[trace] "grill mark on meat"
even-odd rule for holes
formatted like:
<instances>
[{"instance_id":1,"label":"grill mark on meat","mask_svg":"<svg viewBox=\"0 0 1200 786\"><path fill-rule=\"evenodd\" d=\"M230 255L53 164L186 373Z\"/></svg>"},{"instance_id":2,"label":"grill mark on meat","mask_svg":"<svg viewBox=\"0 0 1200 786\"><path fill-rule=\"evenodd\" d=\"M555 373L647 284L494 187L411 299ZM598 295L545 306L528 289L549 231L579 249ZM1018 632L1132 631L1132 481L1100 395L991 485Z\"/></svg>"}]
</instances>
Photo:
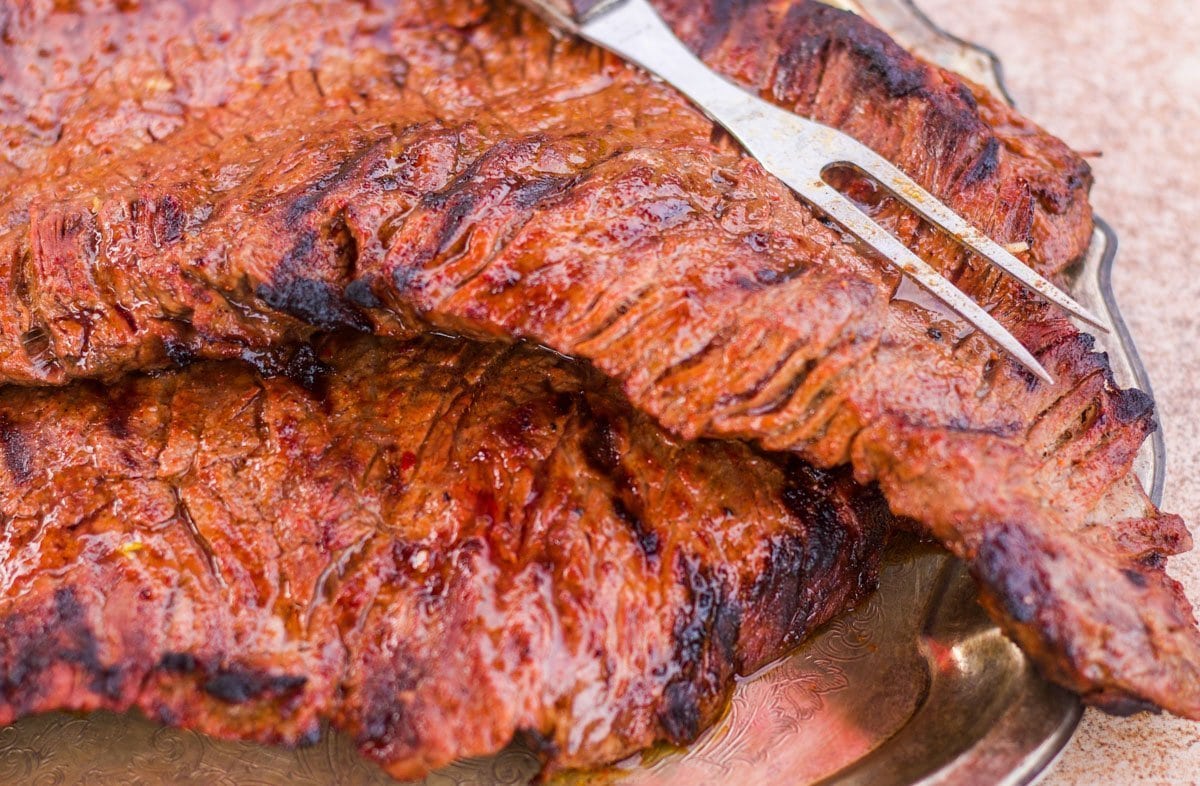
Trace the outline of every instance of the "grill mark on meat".
<instances>
[{"instance_id":1,"label":"grill mark on meat","mask_svg":"<svg viewBox=\"0 0 1200 786\"><path fill-rule=\"evenodd\" d=\"M648 284L632 292L614 306L606 313L597 313L608 292L602 289L594 295L592 307L577 321L581 324L590 326L585 331L579 334L579 345L599 340L601 336L607 333L653 292L653 286Z\"/></svg>"},{"instance_id":2,"label":"grill mark on meat","mask_svg":"<svg viewBox=\"0 0 1200 786\"><path fill-rule=\"evenodd\" d=\"M496 270L494 264L503 247L514 243L541 208L570 199L573 192L594 173L595 167L620 153L602 156L599 162L581 165L578 174L556 175L539 175L535 157L556 150L555 142L542 133L494 143L442 191L424 197L422 203L439 228L437 242L431 247L424 238L417 241L416 250L405 249L393 258L391 277L398 291L422 290L429 279L448 270L455 290L466 291L478 280L488 284L488 294L497 295L519 283L522 275L514 270ZM511 213L495 230L492 245L482 254L476 254L472 245L478 224L506 211ZM455 270L455 265L469 255L479 258L471 269ZM578 135L569 135L558 141L568 146L577 140ZM439 264L428 266L436 257L442 257Z\"/></svg>"},{"instance_id":3,"label":"grill mark on meat","mask_svg":"<svg viewBox=\"0 0 1200 786\"><path fill-rule=\"evenodd\" d=\"M512 199L515 205L523 209L537 208L569 193L572 188L579 182L579 178L575 176L561 176L547 175L526 182L518 186L512 193Z\"/></svg>"},{"instance_id":4,"label":"grill mark on meat","mask_svg":"<svg viewBox=\"0 0 1200 786\"><path fill-rule=\"evenodd\" d=\"M344 184L359 173L362 163L369 158L376 156L387 147L387 140L378 140L373 143L347 156L332 173L313 181L305 186L286 208L283 219L285 226L291 226L299 224L323 203L336 188Z\"/></svg>"},{"instance_id":5,"label":"grill mark on meat","mask_svg":"<svg viewBox=\"0 0 1200 786\"><path fill-rule=\"evenodd\" d=\"M702 53L707 53L716 48L731 30L732 21L737 17L747 11L748 0L713 0L706 16L705 32L703 40L698 50Z\"/></svg>"},{"instance_id":6,"label":"grill mark on meat","mask_svg":"<svg viewBox=\"0 0 1200 786\"><path fill-rule=\"evenodd\" d=\"M480 195L475 191L465 187L457 180L446 192L427 202L428 207L444 211L441 228L434 244L435 254L442 254L452 247L461 248L461 240L466 236L462 231L465 221L479 201ZM471 172L470 177L463 176L468 183L475 175Z\"/></svg>"},{"instance_id":7,"label":"grill mark on meat","mask_svg":"<svg viewBox=\"0 0 1200 786\"><path fill-rule=\"evenodd\" d=\"M742 390L735 393L725 393L718 403L723 409L732 414L737 414L738 410L736 405L753 401L789 364L798 351L805 347L804 340L795 340L786 347L783 352L779 353L778 360L757 380ZM799 376L807 377L816 365L816 359L810 359L806 363ZM760 335L754 349L754 354L763 345L764 337ZM774 405L773 401L764 406Z\"/></svg>"},{"instance_id":8,"label":"grill mark on meat","mask_svg":"<svg viewBox=\"0 0 1200 786\"><path fill-rule=\"evenodd\" d=\"M998 139L990 136L986 141L982 150L976 160L961 178L960 183L962 188L970 188L990 180L994 177L1000 167L1000 159L999 154L1000 144Z\"/></svg>"},{"instance_id":9,"label":"grill mark on meat","mask_svg":"<svg viewBox=\"0 0 1200 786\"><path fill-rule=\"evenodd\" d=\"M48 381L54 380L62 375L62 366L54 351L52 343L52 334L48 326L43 323L37 323L21 334L20 339L20 347L28 359L35 376L40 380L44 379Z\"/></svg>"},{"instance_id":10,"label":"grill mark on meat","mask_svg":"<svg viewBox=\"0 0 1200 786\"><path fill-rule=\"evenodd\" d=\"M807 16L800 7L793 7L784 17L778 44L778 52L760 87L771 91L772 95L795 104L811 105L819 95L832 45L831 37L813 31L805 24Z\"/></svg>"},{"instance_id":11,"label":"grill mark on meat","mask_svg":"<svg viewBox=\"0 0 1200 786\"><path fill-rule=\"evenodd\" d=\"M717 352L724 348L728 342L728 336L717 334L712 337L697 351L667 367L650 383L655 386L660 385L671 377L701 365L712 353Z\"/></svg>"},{"instance_id":12,"label":"grill mark on meat","mask_svg":"<svg viewBox=\"0 0 1200 786\"><path fill-rule=\"evenodd\" d=\"M442 190L424 197L424 206L432 210L445 212L437 240L434 244L437 253L442 253L454 242L467 216L473 211L485 192L480 186L493 186L498 181L502 183L512 164L534 153L549 140L543 135L499 141L490 147Z\"/></svg>"},{"instance_id":13,"label":"grill mark on meat","mask_svg":"<svg viewBox=\"0 0 1200 786\"><path fill-rule=\"evenodd\" d=\"M756 416L777 413L788 407L801 387L811 375L818 365L818 361L810 358L796 373L792 374L788 384L775 399L747 409L747 414ZM752 396L771 380L768 378L761 384L756 385L751 389L750 394ZM789 355L780 366L786 366Z\"/></svg>"}]
</instances>

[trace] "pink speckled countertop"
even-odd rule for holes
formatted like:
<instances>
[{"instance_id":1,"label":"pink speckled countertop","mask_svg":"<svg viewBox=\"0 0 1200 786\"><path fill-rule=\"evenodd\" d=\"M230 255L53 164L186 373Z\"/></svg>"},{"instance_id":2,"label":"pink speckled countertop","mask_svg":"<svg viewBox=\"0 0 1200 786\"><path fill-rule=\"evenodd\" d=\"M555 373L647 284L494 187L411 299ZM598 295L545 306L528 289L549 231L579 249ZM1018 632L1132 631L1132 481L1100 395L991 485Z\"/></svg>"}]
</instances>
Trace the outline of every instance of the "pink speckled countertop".
<instances>
[{"instance_id":1,"label":"pink speckled countertop","mask_svg":"<svg viewBox=\"0 0 1200 786\"><path fill-rule=\"evenodd\" d=\"M1163 0L1151 3L1132 0L916 0L929 16L949 31L994 49L1004 64L1008 86L1022 111L1081 151L1102 151L1102 157L1091 159L1097 177L1092 196L1097 212L1113 225L1121 241L1114 282L1118 300L1152 380L1169 453L1164 508L1184 515L1200 540L1200 356L1200 277L1193 266L1200 262L1200 34L1200 0ZM1063 758L1044 783L1048 786L1093 786L1103 784L1200 784L1200 724L1157 715L1117 720L1089 710ZM1186 584L1192 602L1200 608L1200 548L1171 562L1173 574Z\"/></svg>"}]
</instances>

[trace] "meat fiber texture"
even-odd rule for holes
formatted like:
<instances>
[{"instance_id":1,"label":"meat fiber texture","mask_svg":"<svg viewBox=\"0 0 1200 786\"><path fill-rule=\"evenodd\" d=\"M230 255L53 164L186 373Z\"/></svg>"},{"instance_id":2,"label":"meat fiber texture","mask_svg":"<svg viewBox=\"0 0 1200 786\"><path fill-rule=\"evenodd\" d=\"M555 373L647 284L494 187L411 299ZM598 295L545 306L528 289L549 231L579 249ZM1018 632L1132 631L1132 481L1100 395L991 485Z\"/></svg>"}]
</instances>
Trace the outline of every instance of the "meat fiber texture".
<instances>
[{"instance_id":1,"label":"meat fiber texture","mask_svg":"<svg viewBox=\"0 0 1200 786\"><path fill-rule=\"evenodd\" d=\"M689 742L722 711L736 675L757 669L874 588L888 516L881 499L842 472L831 475L733 441L689 442L671 438L589 370L543 350L426 336L406 343L339 338L266 364L275 377L240 362L200 364L156 378L134 377L106 388L84 383L61 390L13 390L0 399L7 462L0 475L2 582L0 586L0 722L47 709L139 708L151 717L226 737L290 743L314 740L327 720L398 777L416 778L459 757L494 753L520 735L555 769L603 765L658 741Z\"/></svg>"},{"instance_id":2,"label":"meat fiber texture","mask_svg":"<svg viewBox=\"0 0 1200 786\"><path fill-rule=\"evenodd\" d=\"M40 3L8 7L1 90L7 141L0 260L0 374L10 383L55 384L207 357L230 357L337 327L401 336L430 330L504 342L523 338L586 361L617 383L634 406L680 437L742 440L828 468L849 465L860 483L878 483L891 507L969 563L988 609L1049 677L1113 712L1158 707L1200 718L1200 633L1178 586L1164 572L1165 558L1191 545L1182 520L1154 509L1130 468L1154 422L1148 396L1116 387L1106 359L1064 316L857 182L849 187L887 225L1007 326L1056 377L1049 386L1005 359L988 340L934 309L896 298L897 274L797 200L668 87L582 42L560 37L510 5L456 0L314 6L263 1L247 3L160 3L49 14ZM784 106L845 130L890 159L1002 243L1026 245L1025 261L1054 277L1083 254L1091 234L1088 167L1077 155L983 91L916 59L863 20L817 2L661 2L658 9L712 66Z\"/></svg>"}]
</instances>

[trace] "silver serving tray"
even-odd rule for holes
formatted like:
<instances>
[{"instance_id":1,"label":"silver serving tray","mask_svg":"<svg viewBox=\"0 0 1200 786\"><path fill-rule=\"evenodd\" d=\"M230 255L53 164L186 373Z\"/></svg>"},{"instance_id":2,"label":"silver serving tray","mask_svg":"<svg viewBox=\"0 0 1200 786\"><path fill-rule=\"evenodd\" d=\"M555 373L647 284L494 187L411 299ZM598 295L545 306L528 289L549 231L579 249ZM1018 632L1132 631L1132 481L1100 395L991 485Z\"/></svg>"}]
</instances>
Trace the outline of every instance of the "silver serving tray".
<instances>
[{"instance_id":1,"label":"silver serving tray","mask_svg":"<svg viewBox=\"0 0 1200 786\"><path fill-rule=\"evenodd\" d=\"M1042 680L976 604L974 588L962 565L935 548L908 542L888 553L879 591L864 606L835 620L795 653L739 683L726 716L686 750L656 749L602 772L563 776L562 784L638 784L891 785L981 783L1027 784L1038 778L1068 742L1082 711L1076 697ZM328 734L313 747L294 750L215 740L192 732L162 727L133 715L56 713L29 718L0 730L0 784L110 784L236 786L381 786L394 783L340 735ZM870 17L907 47L1005 96L999 64L993 54L942 32L907 0L829 0ZM1089 253L1071 276L1072 295L1107 321L1112 332L1100 338L1120 383L1150 391L1146 375L1114 301L1109 280L1117 243L1110 229L1099 221ZM525 786L538 771L537 759L515 745L494 757L461 761L426 778L426 786ZM1156 503L1160 498L1165 458L1161 434L1156 432L1139 457L1138 471Z\"/></svg>"}]
</instances>

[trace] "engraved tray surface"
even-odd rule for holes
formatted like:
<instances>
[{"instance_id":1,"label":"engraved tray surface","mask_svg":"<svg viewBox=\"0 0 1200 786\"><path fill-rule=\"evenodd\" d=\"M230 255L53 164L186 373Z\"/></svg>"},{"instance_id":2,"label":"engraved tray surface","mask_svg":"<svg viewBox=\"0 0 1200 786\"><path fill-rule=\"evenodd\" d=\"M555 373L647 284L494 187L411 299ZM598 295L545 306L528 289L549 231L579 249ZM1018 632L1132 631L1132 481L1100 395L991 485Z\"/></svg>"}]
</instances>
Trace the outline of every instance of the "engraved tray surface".
<instances>
[{"instance_id":1,"label":"engraved tray surface","mask_svg":"<svg viewBox=\"0 0 1200 786\"><path fill-rule=\"evenodd\" d=\"M563 786L590 784L820 784L888 786L894 784L1031 783L1041 775L1070 738L1082 711L1077 698L1039 678L1021 652L1001 634L976 604L974 587L961 564L931 546L905 541L888 554L879 590L866 604L832 622L799 650L756 675L740 680L726 716L686 750L655 749L602 772L562 776ZM25 719L0 731L0 783L44 786L105 784L237 786L373 786L394 783L338 734L327 734L313 747L294 750L215 740L192 732L162 727L134 715L54 713ZM990 53L943 33L907 0L828 0L871 17L907 47L1004 95L998 61ZM1072 275L1072 295L1108 321L1112 332L1097 339L1110 356L1119 383L1149 389L1145 373L1112 298L1109 276L1116 248L1115 236L1101 221L1087 257ZM426 778L426 786L525 786L537 772L537 761L529 751L513 745L498 756L461 761ZM1156 432L1139 457L1138 472L1158 502L1165 462L1161 434Z\"/></svg>"}]
</instances>

